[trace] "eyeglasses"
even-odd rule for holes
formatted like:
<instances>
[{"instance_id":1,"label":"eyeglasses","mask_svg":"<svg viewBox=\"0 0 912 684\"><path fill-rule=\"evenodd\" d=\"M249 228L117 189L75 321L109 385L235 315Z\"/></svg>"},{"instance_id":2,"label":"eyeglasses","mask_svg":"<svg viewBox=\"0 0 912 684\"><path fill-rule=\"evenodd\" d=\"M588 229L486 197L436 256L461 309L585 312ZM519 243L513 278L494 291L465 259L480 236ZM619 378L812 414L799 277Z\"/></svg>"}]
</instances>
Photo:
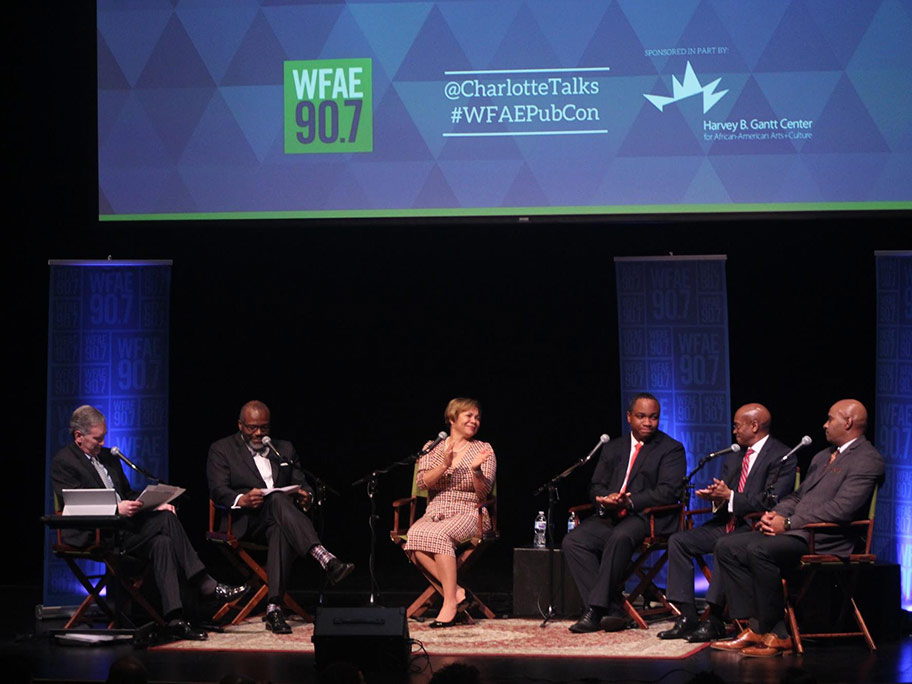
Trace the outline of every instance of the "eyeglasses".
<instances>
[{"instance_id":1,"label":"eyeglasses","mask_svg":"<svg viewBox=\"0 0 912 684\"><path fill-rule=\"evenodd\" d=\"M253 433L258 432L268 433L271 427L269 423L260 424L252 425L241 422L241 426L248 432Z\"/></svg>"}]
</instances>

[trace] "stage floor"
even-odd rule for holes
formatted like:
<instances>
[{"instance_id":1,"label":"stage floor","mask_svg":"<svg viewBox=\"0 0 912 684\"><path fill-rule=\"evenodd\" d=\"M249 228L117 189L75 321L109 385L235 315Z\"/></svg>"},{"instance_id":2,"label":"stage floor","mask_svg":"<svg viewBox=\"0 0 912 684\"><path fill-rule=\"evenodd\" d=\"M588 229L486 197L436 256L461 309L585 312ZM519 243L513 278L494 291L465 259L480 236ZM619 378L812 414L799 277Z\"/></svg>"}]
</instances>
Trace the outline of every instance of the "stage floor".
<instances>
[{"instance_id":1,"label":"stage floor","mask_svg":"<svg viewBox=\"0 0 912 684\"><path fill-rule=\"evenodd\" d=\"M440 656L412 659L414 672L404 675L368 676L367 682L406 682L418 684L428 681L433 671L453 661L470 662L480 669L485 682L649 681L670 684L687 682L698 673L711 671L727 682L778 683L789 668L798 666L814 676L818 682L912 682L912 638L907 636L899 640L879 642L877 653L870 653L861 639L806 644L806 655L764 659L745 658L707 649L683 659L669 660L574 658L558 657ZM27 668L35 682L104 682L112 661L132 653L147 666L151 682L216 682L227 673L243 674L260 681L283 682L315 681L313 654L202 652L135 649L129 645L84 647L58 645L35 631L34 608L37 590L19 588L0 592L5 602L0 648L3 661L2 681L17 682L17 668Z\"/></svg>"}]
</instances>

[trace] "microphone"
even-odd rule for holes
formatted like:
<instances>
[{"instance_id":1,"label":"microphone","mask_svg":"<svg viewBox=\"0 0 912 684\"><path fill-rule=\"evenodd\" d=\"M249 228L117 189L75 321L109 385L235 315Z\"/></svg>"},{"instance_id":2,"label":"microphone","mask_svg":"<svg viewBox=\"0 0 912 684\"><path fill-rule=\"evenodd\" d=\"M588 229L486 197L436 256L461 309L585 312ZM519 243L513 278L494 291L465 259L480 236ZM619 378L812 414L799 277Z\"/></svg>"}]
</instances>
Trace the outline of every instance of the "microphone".
<instances>
[{"instance_id":1,"label":"microphone","mask_svg":"<svg viewBox=\"0 0 912 684\"><path fill-rule=\"evenodd\" d=\"M425 455L435 448L439 443L446 439L448 435L445 431L440 431L434 441L424 449L419 452L419 456Z\"/></svg>"},{"instance_id":2,"label":"microphone","mask_svg":"<svg viewBox=\"0 0 912 684\"><path fill-rule=\"evenodd\" d=\"M126 456L116 445L110 448L111 454L120 459L129 467L136 472L156 482L161 482L161 479L139 466L135 464L129 459Z\"/></svg>"},{"instance_id":3,"label":"microphone","mask_svg":"<svg viewBox=\"0 0 912 684\"><path fill-rule=\"evenodd\" d=\"M111 454L121 459L125 463L132 469L137 472L141 472L137 466L133 462L129 460L126 456L116 445L110 448Z\"/></svg>"},{"instance_id":4,"label":"microphone","mask_svg":"<svg viewBox=\"0 0 912 684\"><path fill-rule=\"evenodd\" d=\"M263 444L265 444L268 448L272 450L281 461L286 462L286 460L275 447L270 436L266 434L262 439Z\"/></svg>"},{"instance_id":5,"label":"microphone","mask_svg":"<svg viewBox=\"0 0 912 684\"><path fill-rule=\"evenodd\" d=\"M811 444L813 439L806 435L802 437L799 443L786 454L782 457L781 462L785 462L791 456L795 453L802 448Z\"/></svg>"},{"instance_id":6,"label":"microphone","mask_svg":"<svg viewBox=\"0 0 912 684\"><path fill-rule=\"evenodd\" d=\"M717 457L723 455L730 453L736 453L740 452L741 448L739 444L734 443L729 446L721 450L711 453L707 457L707 459L712 459Z\"/></svg>"},{"instance_id":7,"label":"microphone","mask_svg":"<svg viewBox=\"0 0 912 684\"><path fill-rule=\"evenodd\" d=\"M578 465L582 465L588 462L603 445L610 441L610 437L606 434L602 434L599 438L598 442L588 455L581 459Z\"/></svg>"}]
</instances>

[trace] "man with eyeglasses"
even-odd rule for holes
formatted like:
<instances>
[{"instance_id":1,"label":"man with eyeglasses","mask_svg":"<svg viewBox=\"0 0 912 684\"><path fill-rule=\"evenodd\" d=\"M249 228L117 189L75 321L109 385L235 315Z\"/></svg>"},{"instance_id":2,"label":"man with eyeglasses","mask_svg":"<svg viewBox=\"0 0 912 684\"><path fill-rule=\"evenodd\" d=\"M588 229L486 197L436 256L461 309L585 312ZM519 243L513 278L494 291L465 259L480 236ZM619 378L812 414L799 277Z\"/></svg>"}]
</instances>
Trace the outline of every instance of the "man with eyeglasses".
<instances>
[{"instance_id":1,"label":"man with eyeglasses","mask_svg":"<svg viewBox=\"0 0 912 684\"><path fill-rule=\"evenodd\" d=\"M183 577L204 596L222 602L240 598L248 589L247 585L231 586L220 583L211 577L190 543L172 505L164 503L153 510L147 510L123 472L118 456L103 445L108 432L105 416L92 405L82 405L73 412L69 425L72 441L54 456L51 466L51 476L55 497L62 504L65 489L114 489L118 498L117 513L127 519L121 534L121 550L150 559L152 571L161 597L161 603L168 634L174 639L206 640L207 632L192 625L184 619L181 585ZM68 529L63 531L63 541L74 546L85 547L93 541L94 533L87 530Z\"/></svg>"},{"instance_id":2,"label":"man with eyeglasses","mask_svg":"<svg viewBox=\"0 0 912 684\"><path fill-rule=\"evenodd\" d=\"M269 589L265 621L266 629L277 634L289 634L292 630L285 619L281 604L294 559L306 555L313 557L325 571L331 584L337 584L353 571L355 565L340 560L322 546L310 517L303 511L312 500L313 491L308 484L293 444L283 440L269 440L271 410L262 402L254 400L247 403L241 409L238 420L238 432L213 443L209 450L207 472L211 499L218 505L232 509L232 532L236 537L265 543L268 549L266 569ZM292 486L298 487L289 491L268 491Z\"/></svg>"}]
</instances>

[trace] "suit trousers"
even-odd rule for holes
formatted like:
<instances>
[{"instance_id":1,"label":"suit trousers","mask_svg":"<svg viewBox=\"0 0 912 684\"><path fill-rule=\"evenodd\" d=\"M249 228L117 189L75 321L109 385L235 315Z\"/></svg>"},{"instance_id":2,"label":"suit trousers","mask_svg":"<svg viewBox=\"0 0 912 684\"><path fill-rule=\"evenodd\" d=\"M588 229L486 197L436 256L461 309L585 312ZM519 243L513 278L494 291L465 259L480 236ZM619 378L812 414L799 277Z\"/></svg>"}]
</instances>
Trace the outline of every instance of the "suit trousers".
<instances>
[{"instance_id":1,"label":"suit trousers","mask_svg":"<svg viewBox=\"0 0 912 684\"><path fill-rule=\"evenodd\" d=\"M205 567L190 543L183 527L175 514L168 511L155 511L148 513L140 513L133 520L133 528L123 533L123 547L125 551L149 558L152 563L154 577L161 597L163 613L166 616L182 609L180 590L181 577L189 579L205 571Z\"/></svg>"},{"instance_id":2,"label":"suit trousers","mask_svg":"<svg viewBox=\"0 0 912 684\"><path fill-rule=\"evenodd\" d=\"M263 504L258 510L248 511L249 523L243 538L259 542L265 542L267 546L267 559L266 570L269 587L269 599L278 599L285 594L287 581L295 558L307 555L313 546L321 544L310 517L299 508L291 497L281 492L276 492L265 497Z\"/></svg>"},{"instance_id":3,"label":"suit trousers","mask_svg":"<svg viewBox=\"0 0 912 684\"><path fill-rule=\"evenodd\" d=\"M729 588L726 593L731 617L737 619L757 618L759 625L760 634L771 632L776 623L784 618L784 602L781 584L782 570L796 567L802 555L808 553L808 544L802 537L784 534L768 536L756 531L743 534L728 535L719 540L715 547L716 571L722 573L723 586Z\"/></svg>"},{"instance_id":4,"label":"suit trousers","mask_svg":"<svg viewBox=\"0 0 912 684\"><path fill-rule=\"evenodd\" d=\"M674 533L669 540L669 556L667 596L668 600L680 605L695 604L694 582L695 572L694 560L697 555L711 554L717 541L726 535L724 520L713 520L701 526L685 531ZM705 598L708 602L721 606L725 600L721 575L717 571L713 573ZM742 524L736 527L730 535L751 531L750 525Z\"/></svg>"},{"instance_id":5,"label":"suit trousers","mask_svg":"<svg viewBox=\"0 0 912 684\"><path fill-rule=\"evenodd\" d=\"M635 549L639 548L648 532L648 522L639 515L629 515L619 520L594 516L589 517L563 539L562 550L568 566L579 590L580 595L587 608L593 607L604 610L620 609L624 577Z\"/></svg>"}]
</instances>

